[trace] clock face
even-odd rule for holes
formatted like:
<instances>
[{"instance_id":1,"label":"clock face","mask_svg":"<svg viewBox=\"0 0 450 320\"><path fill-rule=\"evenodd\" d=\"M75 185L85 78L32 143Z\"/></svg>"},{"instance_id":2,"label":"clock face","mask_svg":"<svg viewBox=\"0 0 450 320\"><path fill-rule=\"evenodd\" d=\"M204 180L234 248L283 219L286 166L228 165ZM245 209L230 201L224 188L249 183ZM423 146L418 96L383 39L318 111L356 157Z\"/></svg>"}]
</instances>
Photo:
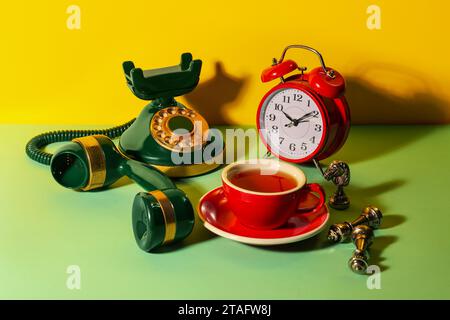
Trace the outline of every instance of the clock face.
<instances>
[{"instance_id":1,"label":"clock face","mask_svg":"<svg viewBox=\"0 0 450 320\"><path fill-rule=\"evenodd\" d=\"M319 147L323 139L325 132L324 128L325 122L317 104L307 92L294 88L284 88L275 91L267 97L261 106L259 117L259 122L260 128L263 132L267 144L271 152L288 160L297 160L306 158L312 155Z\"/></svg>"}]
</instances>

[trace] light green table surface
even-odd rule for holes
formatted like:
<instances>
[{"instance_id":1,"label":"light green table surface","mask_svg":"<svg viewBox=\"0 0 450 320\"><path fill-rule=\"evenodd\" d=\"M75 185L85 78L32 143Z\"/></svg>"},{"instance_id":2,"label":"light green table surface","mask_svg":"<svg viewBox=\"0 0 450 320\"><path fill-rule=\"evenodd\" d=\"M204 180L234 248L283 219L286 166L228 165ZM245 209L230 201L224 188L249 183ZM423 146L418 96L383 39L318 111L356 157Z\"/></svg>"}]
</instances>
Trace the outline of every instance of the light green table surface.
<instances>
[{"instance_id":1,"label":"light green table surface","mask_svg":"<svg viewBox=\"0 0 450 320\"><path fill-rule=\"evenodd\" d=\"M353 244L327 245L326 232L306 241L287 246L271 248L254 247L214 236L197 221L194 231L181 247L172 252L149 254L139 250L134 241L131 225L131 206L134 195L142 189L122 179L118 187L102 192L80 193L62 188L53 181L47 167L34 163L25 156L24 147L29 138L43 131L59 129L55 126L1 125L0 132L3 144L0 160L0 298L112 299L261 299L369 299L450 298L450 126L389 126L353 127L345 147L333 157L348 161L352 171L351 185L347 190L352 200L351 208L344 212L331 211L331 223L352 219L358 215L363 206L370 203L379 206L385 215L384 228L376 231L371 263L381 266L381 290L368 290L366 283L367 277L354 274L346 267L353 248ZM204 193L220 184L220 171L208 175L179 181L178 185L186 192L195 206ZM68 265L78 265L81 270L81 290L69 290L66 286ZM310 182L321 181L318 172L312 168L304 168ZM327 193L334 188L326 182Z\"/></svg>"}]
</instances>

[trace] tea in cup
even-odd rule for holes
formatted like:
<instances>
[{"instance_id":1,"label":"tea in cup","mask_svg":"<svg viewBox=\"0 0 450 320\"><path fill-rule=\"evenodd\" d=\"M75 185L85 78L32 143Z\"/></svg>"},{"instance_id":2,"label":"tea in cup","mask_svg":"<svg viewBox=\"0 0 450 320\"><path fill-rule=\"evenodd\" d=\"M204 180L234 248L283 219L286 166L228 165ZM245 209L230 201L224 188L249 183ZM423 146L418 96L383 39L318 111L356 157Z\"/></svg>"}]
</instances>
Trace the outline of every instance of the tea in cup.
<instances>
[{"instance_id":1,"label":"tea in cup","mask_svg":"<svg viewBox=\"0 0 450 320\"><path fill-rule=\"evenodd\" d=\"M325 205L325 193L321 186L315 183L307 184L306 177L302 170L290 164L270 159L260 159L258 160L246 160L233 163L223 169L222 174L223 189L227 199L229 208L233 211L239 221L246 226L257 229L275 229L285 224L292 215L304 210L316 212ZM302 208L302 201L309 192L317 193L319 200L313 208Z\"/></svg>"}]
</instances>

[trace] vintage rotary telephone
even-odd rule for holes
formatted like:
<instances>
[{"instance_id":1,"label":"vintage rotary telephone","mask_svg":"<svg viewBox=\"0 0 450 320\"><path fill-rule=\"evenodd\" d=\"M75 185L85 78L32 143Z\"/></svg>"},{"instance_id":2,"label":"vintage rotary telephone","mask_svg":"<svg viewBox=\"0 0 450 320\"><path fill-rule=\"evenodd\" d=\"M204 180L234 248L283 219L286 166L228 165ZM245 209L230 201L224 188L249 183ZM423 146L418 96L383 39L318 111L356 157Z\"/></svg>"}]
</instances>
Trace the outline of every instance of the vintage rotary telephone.
<instances>
[{"instance_id":1,"label":"vintage rotary telephone","mask_svg":"<svg viewBox=\"0 0 450 320\"><path fill-rule=\"evenodd\" d=\"M184 53L178 66L142 71L129 61L123 64L127 85L138 98L153 101L144 108L138 117L120 126L103 130L72 130L43 133L31 139L26 146L26 153L31 159L50 166L52 175L57 182L67 188L85 191L109 186L125 175L135 181L147 191L139 193L135 196L132 212L133 231L138 245L142 250L151 251L168 243L181 240L188 236L193 229L194 215L192 205L184 192L178 189L168 176L176 177L198 175L209 171L218 166L213 158L222 156L223 148L217 155L213 152L207 160L201 155L204 162L196 163L197 154L213 141L208 135L208 124L200 114L175 101L174 97L188 93L197 86L202 64L201 60L192 60L191 53ZM53 155L42 150L49 144L62 141L71 141L62 147ZM180 164L172 161L173 152L184 153L188 162ZM118 147L110 140L120 136ZM195 139L198 133L201 139Z\"/></svg>"},{"instance_id":2,"label":"vintage rotary telephone","mask_svg":"<svg viewBox=\"0 0 450 320\"><path fill-rule=\"evenodd\" d=\"M199 113L184 106L180 103L175 101L174 97L189 93L197 86L202 64L201 60L192 60L191 53L183 53L180 65L171 67L144 71L138 68L130 61L123 63L123 68L129 89L140 99L153 101L144 108L136 120L122 135L118 146L125 154L134 159L151 164L172 177L183 177L201 174L216 168L221 162L213 160L222 157L222 151L216 154L215 150L209 155L204 155L203 150L206 146L214 141L214 137L209 137L209 128L207 122ZM177 153L182 148L188 161L181 165L173 162L172 157L173 153ZM203 159L201 163L196 163L195 159ZM176 131L185 131L181 135Z\"/></svg>"}]
</instances>

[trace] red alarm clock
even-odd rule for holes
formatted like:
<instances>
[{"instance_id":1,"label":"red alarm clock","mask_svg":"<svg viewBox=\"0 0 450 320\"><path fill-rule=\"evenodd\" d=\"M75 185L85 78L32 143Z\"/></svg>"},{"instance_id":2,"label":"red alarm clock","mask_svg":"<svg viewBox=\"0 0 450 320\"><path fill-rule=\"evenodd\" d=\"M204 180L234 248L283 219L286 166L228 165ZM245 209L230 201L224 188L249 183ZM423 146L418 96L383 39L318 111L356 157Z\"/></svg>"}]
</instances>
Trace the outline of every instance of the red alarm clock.
<instances>
[{"instance_id":1,"label":"red alarm clock","mask_svg":"<svg viewBox=\"0 0 450 320\"><path fill-rule=\"evenodd\" d=\"M279 61L274 60L273 65L262 72L260 79L264 82L280 79L280 83L267 92L261 101L257 113L257 124L261 138L269 151L280 159L290 162L301 163L317 160L325 159L338 151L346 141L350 127L350 111L344 95L345 89L345 81L341 74L332 68L327 68L321 55L318 51L310 47L302 45L291 45L285 48ZM321 66L306 72L306 68L299 68L296 62L292 60L284 60L287 49L298 48L308 50L314 53L319 57ZM284 76L298 69L300 73L292 75L287 78Z\"/></svg>"}]
</instances>

